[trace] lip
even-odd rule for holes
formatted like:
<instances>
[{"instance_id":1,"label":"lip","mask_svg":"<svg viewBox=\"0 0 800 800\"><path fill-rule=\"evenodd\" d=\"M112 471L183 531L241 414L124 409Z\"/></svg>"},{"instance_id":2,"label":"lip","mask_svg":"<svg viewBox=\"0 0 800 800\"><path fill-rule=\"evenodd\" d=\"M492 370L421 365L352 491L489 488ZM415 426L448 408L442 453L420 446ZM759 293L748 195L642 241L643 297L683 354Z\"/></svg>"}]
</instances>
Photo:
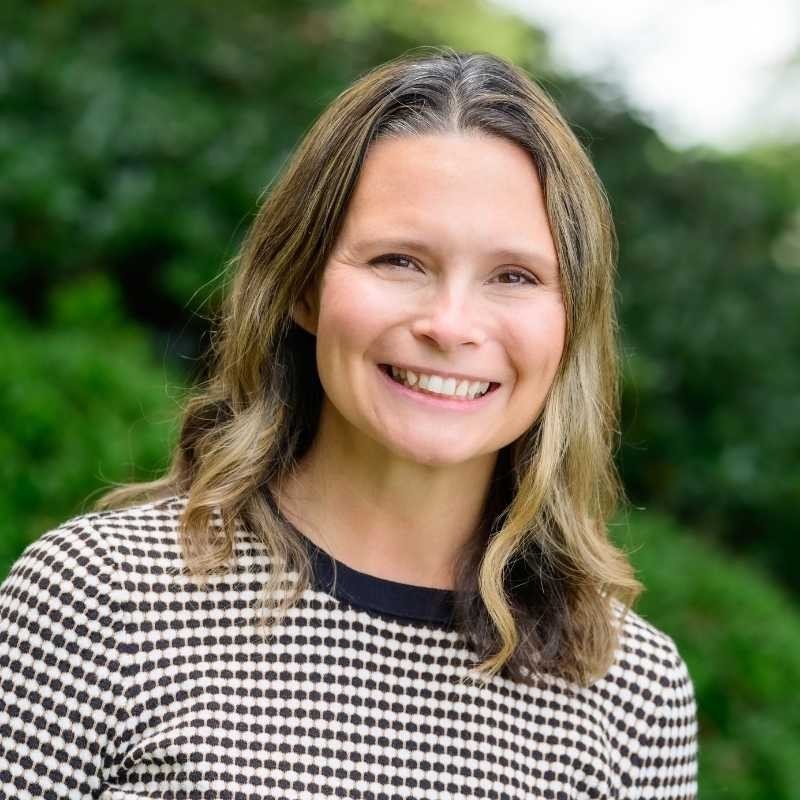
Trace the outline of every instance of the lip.
<instances>
[{"instance_id":1,"label":"lip","mask_svg":"<svg viewBox=\"0 0 800 800\"><path fill-rule=\"evenodd\" d=\"M378 371L391 390L418 403L427 407L450 411L470 412L479 410L486 406L492 399L499 384L493 384L485 395L473 400L463 399L457 399L419 392L408 388L395 380L381 367L377 366Z\"/></svg>"},{"instance_id":2,"label":"lip","mask_svg":"<svg viewBox=\"0 0 800 800\"><path fill-rule=\"evenodd\" d=\"M487 382L491 384L499 385L499 382L479 376L472 376L459 373L455 373L439 370L433 370L406 364L392 363L385 362L387 366L393 366L405 370L410 370L418 375L423 374L433 374L447 378L453 378L459 381L465 380L471 382Z\"/></svg>"}]
</instances>

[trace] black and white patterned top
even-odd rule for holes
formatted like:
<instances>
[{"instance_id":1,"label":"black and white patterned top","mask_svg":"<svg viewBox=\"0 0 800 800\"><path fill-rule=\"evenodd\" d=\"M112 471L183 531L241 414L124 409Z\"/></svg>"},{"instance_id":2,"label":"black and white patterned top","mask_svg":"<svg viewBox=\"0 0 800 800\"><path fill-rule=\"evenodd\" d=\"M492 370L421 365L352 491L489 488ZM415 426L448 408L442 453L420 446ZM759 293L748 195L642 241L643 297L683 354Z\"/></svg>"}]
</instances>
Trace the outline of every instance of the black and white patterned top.
<instances>
[{"instance_id":1,"label":"black and white patterned top","mask_svg":"<svg viewBox=\"0 0 800 800\"><path fill-rule=\"evenodd\" d=\"M348 798L691 798L696 796L697 728L693 683L672 639L633 612L628 613L617 658L607 676L586 688L548 677L530 688L496 677L484 686L464 680L471 659L462 638L449 624L452 592L397 583L354 571L338 561L335 596L330 585L332 558L305 539L315 567L315 580L269 641L256 634L254 620L268 565L262 543L241 529L234 572L212 576L205 590L182 574L176 523L184 500L177 497L126 509L79 515L28 546L0 587L0 798L165 799Z\"/></svg>"}]
</instances>

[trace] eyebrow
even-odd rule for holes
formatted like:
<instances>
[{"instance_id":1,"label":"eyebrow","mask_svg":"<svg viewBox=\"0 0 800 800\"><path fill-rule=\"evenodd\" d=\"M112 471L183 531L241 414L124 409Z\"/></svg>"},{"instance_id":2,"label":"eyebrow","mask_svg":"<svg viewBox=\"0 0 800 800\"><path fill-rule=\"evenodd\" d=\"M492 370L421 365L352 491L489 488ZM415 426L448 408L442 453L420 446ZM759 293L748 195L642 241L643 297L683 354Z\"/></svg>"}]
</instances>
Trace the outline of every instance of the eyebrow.
<instances>
[{"instance_id":1,"label":"eyebrow","mask_svg":"<svg viewBox=\"0 0 800 800\"><path fill-rule=\"evenodd\" d=\"M433 251L425 242L411 238L384 237L372 239L365 239L355 242L353 248L357 250L376 249L406 249L415 250L431 255ZM531 250L502 247L490 251L485 254L489 257L505 260L528 262L543 267L557 270L557 262L545 255Z\"/></svg>"}]
</instances>

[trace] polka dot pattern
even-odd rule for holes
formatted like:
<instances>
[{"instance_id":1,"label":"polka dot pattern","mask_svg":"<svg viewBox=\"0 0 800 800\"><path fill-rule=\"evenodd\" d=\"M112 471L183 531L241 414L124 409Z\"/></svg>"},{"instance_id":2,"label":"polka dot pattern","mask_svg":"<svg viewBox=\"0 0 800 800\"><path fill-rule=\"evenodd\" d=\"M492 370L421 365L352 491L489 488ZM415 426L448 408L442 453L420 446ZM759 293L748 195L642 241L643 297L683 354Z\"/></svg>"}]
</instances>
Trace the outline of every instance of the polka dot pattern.
<instances>
[{"instance_id":1,"label":"polka dot pattern","mask_svg":"<svg viewBox=\"0 0 800 800\"><path fill-rule=\"evenodd\" d=\"M177 497L128 509L82 514L28 546L0 587L0 797L123 800L255 800L259 798L533 798L696 798L697 724L693 683L672 639L632 611L627 614L616 661L606 676L585 689L556 678L543 678L530 688L496 677L484 686L464 682L473 656L445 616L448 594L341 571L335 591L326 583L324 569L315 564L315 579L269 641L256 634L255 605L270 567L263 546L253 534L239 531L234 571L211 577L205 589L183 575L176 527L184 499Z\"/></svg>"}]
</instances>

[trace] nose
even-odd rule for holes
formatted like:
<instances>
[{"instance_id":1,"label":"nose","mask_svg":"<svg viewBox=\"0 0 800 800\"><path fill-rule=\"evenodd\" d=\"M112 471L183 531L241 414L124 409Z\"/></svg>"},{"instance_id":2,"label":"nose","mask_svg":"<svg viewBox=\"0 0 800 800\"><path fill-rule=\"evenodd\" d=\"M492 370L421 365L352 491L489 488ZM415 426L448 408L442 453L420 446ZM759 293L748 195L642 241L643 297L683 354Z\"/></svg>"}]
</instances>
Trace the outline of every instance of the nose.
<instances>
[{"instance_id":1,"label":"nose","mask_svg":"<svg viewBox=\"0 0 800 800\"><path fill-rule=\"evenodd\" d=\"M413 334L444 351L455 349L462 345L471 344L480 345L486 340L485 319L480 313L476 303L468 297L466 291L458 291L454 288L444 286L420 310L411 326Z\"/></svg>"}]
</instances>

